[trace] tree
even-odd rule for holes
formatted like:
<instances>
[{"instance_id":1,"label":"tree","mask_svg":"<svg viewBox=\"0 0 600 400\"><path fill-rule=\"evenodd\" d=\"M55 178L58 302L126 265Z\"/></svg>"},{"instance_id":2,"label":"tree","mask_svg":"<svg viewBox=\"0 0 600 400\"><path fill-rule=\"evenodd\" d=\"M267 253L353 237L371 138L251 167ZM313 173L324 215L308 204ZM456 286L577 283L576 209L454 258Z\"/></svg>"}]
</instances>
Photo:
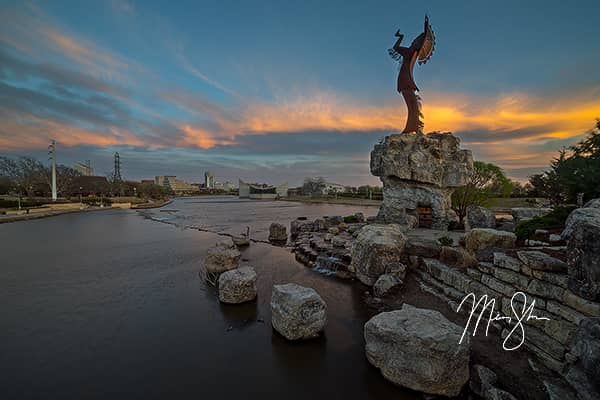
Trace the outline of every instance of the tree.
<instances>
[{"instance_id":1,"label":"tree","mask_svg":"<svg viewBox=\"0 0 600 400\"><path fill-rule=\"evenodd\" d=\"M552 161L549 170L541 174L533 175L530 179L532 193L540 197L547 197L556 204L568 202L575 203L578 193L584 193L584 200L600 197L600 120L596 120L596 127L581 141L574 145L560 151L559 156Z\"/></svg>"},{"instance_id":2,"label":"tree","mask_svg":"<svg viewBox=\"0 0 600 400\"><path fill-rule=\"evenodd\" d=\"M32 197L35 191L34 189L44 182L44 165L33 158L20 156L16 159L12 159L7 157L0 157L0 176L6 177L11 182L18 193L25 193L30 197Z\"/></svg>"},{"instance_id":3,"label":"tree","mask_svg":"<svg viewBox=\"0 0 600 400\"><path fill-rule=\"evenodd\" d=\"M142 183L137 185L137 193L141 198L145 198L160 199L164 198L168 195L165 187L151 183Z\"/></svg>"},{"instance_id":4,"label":"tree","mask_svg":"<svg viewBox=\"0 0 600 400\"><path fill-rule=\"evenodd\" d=\"M80 172L70 167L63 165L57 165L56 170L56 177L57 193L65 197L75 194L79 194L79 189L74 187L74 183L77 178L81 176ZM49 192L51 191L52 177L51 167L47 167L43 166L43 175Z\"/></svg>"},{"instance_id":5,"label":"tree","mask_svg":"<svg viewBox=\"0 0 600 400\"><path fill-rule=\"evenodd\" d=\"M529 197L529 194L532 188L532 186L528 183L527 183L523 185L521 182L517 181L511 181L512 187L512 193L511 191L510 197L517 198Z\"/></svg>"},{"instance_id":6,"label":"tree","mask_svg":"<svg viewBox=\"0 0 600 400\"><path fill-rule=\"evenodd\" d=\"M488 198L494 195L499 195L504 197L509 196L512 191L512 185L509 179L505 175L501 168L493 164L479 161L475 161L473 174L470 176L466 185L455 190L452 195L452 208L457 214L462 224L466 213L468 205L481 205L485 204Z\"/></svg>"}]
</instances>

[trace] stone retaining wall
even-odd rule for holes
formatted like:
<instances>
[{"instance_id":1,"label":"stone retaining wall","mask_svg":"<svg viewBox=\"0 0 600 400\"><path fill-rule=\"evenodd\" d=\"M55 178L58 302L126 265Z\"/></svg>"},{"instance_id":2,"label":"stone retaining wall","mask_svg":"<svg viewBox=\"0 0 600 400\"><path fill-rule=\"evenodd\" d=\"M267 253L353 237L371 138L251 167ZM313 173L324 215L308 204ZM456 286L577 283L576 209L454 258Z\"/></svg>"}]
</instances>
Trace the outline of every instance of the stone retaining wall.
<instances>
[{"instance_id":1,"label":"stone retaining wall","mask_svg":"<svg viewBox=\"0 0 600 400\"><path fill-rule=\"evenodd\" d=\"M517 258L499 252L494 253L493 262L479 262L471 268L460 270L445 264L436 259L412 256L410 260L415 274L428 290L447 301L455 312L458 305L467 294L473 293L479 298L484 295L495 299L496 309L501 315L514 317L511 307L511 299L515 292L521 291L527 295L529 305L535 299L534 314L541 317L548 317L549 321L539 320L526 322L524 346L537 355L546 366L558 372L563 372L566 362L565 357L574 334L580 322L587 317L600 316L600 304L586 300L572 293L567 287L568 277L566 273L534 270ZM504 321L500 324L493 324L502 331L502 338L506 336L510 326ZM471 303L463 305L461 312L468 314L471 310ZM484 334L486 320L481 323L478 334Z\"/></svg>"}]
</instances>

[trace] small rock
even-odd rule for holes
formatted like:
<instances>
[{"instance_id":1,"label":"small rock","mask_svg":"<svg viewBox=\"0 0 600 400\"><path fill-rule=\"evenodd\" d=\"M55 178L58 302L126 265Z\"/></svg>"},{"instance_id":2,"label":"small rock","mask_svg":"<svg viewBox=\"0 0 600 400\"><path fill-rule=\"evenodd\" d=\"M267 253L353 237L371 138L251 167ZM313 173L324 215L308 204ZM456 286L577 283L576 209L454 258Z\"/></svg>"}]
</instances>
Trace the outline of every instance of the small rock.
<instances>
[{"instance_id":1,"label":"small rock","mask_svg":"<svg viewBox=\"0 0 600 400\"><path fill-rule=\"evenodd\" d=\"M492 388L484 393L484 396L483 396L485 400L517 400L513 395L508 392L501 390L497 388Z\"/></svg>"},{"instance_id":2,"label":"small rock","mask_svg":"<svg viewBox=\"0 0 600 400\"><path fill-rule=\"evenodd\" d=\"M561 236L556 234L550 234L549 237L549 242L552 244L562 243L563 241Z\"/></svg>"},{"instance_id":3,"label":"small rock","mask_svg":"<svg viewBox=\"0 0 600 400\"><path fill-rule=\"evenodd\" d=\"M272 325L275 330L289 340L308 339L317 337L324 328L327 321L327 305L314 289L301 286L293 283L280 285L274 285L271 299Z\"/></svg>"},{"instance_id":4,"label":"small rock","mask_svg":"<svg viewBox=\"0 0 600 400\"><path fill-rule=\"evenodd\" d=\"M452 266L462 269L473 267L476 267L478 264L478 260L465 250L461 247L442 246L440 254L440 261Z\"/></svg>"},{"instance_id":5,"label":"small rock","mask_svg":"<svg viewBox=\"0 0 600 400\"><path fill-rule=\"evenodd\" d=\"M337 235L339 232L339 228L337 227L332 227L328 229L328 233L332 234L333 235Z\"/></svg>"},{"instance_id":6,"label":"small rock","mask_svg":"<svg viewBox=\"0 0 600 400\"><path fill-rule=\"evenodd\" d=\"M465 235L465 246L468 251L476 255L479 260L490 261L493 259L493 252L498 250L515 248L516 237L514 233L492 229L482 228L474 228Z\"/></svg>"},{"instance_id":7,"label":"small rock","mask_svg":"<svg viewBox=\"0 0 600 400\"><path fill-rule=\"evenodd\" d=\"M204 262L204 265L207 273L212 274L220 274L226 271L238 268L241 255L231 239L227 240L223 240L219 242L213 247L208 249Z\"/></svg>"},{"instance_id":8,"label":"small rock","mask_svg":"<svg viewBox=\"0 0 600 400\"><path fill-rule=\"evenodd\" d=\"M553 210L550 208L531 208L523 207L521 208L512 208L510 211L513 217L515 225L517 225L522 222L529 220L537 216L542 216L548 214Z\"/></svg>"},{"instance_id":9,"label":"small rock","mask_svg":"<svg viewBox=\"0 0 600 400\"><path fill-rule=\"evenodd\" d=\"M224 303L234 304L241 303L255 299L257 295L256 280L257 282L257 275L254 269L250 267L242 267L222 273L219 278L219 300Z\"/></svg>"},{"instance_id":10,"label":"small rock","mask_svg":"<svg viewBox=\"0 0 600 400\"><path fill-rule=\"evenodd\" d=\"M334 236L331 240L332 246L336 248L344 248L346 244L346 240L339 236Z\"/></svg>"},{"instance_id":11,"label":"small rock","mask_svg":"<svg viewBox=\"0 0 600 400\"><path fill-rule=\"evenodd\" d=\"M495 213L487 208L475 205L469 205L466 210L465 226L465 230L470 230L474 228L495 228L496 222L495 217Z\"/></svg>"},{"instance_id":12,"label":"small rock","mask_svg":"<svg viewBox=\"0 0 600 400\"><path fill-rule=\"evenodd\" d=\"M327 218L327 222L329 226L335 226L340 224L343 223L343 217L341 216L332 216Z\"/></svg>"},{"instance_id":13,"label":"small rock","mask_svg":"<svg viewBox=\"0 0 600 400\"><path fill-rule=\"evenodd\" d=\"M409 237L406 243L405 250L406 254L411 255L420 256L430 258L438 258L441 250L441 244L437 240L424 238L414 237Z\"/></svg>"},{"instance_id":14,"label":"small rock","mask_svg":"<svg viewBox=\"0 0 600 400\"><path fill-rule=\"evenodd\" d=\"M269 228L269 235L268 240L271 242L279 243L283 243L287 242L288 237L287 236L287 231L285 226L281 224L277 223L272 223Z\"/></svg>"},{"instance_id":15,"label":"small rock","mask_svg":"<svg viewBox=\"0 0 600 400\"><path fill-rule=\"evenodd\" d=\"M374 292L374 296L380 298L385 297L393 293L403 286L403 282L396 274L392 273L388 273L380 276L375 283L373 287Z\"/></svg>"},{"instance_id":16,"label":"small rock","mask_svg":"<svg viewBox=\"0 0 600 400\"><path fill-rule=\"evenodd\" d=\"M479 396L483 396L485 392L493 387L497 380L497 375L491 370L481 365L474 365L471 370L471 374L469 386L472 391Z\"/></svg>"}]
</instances>

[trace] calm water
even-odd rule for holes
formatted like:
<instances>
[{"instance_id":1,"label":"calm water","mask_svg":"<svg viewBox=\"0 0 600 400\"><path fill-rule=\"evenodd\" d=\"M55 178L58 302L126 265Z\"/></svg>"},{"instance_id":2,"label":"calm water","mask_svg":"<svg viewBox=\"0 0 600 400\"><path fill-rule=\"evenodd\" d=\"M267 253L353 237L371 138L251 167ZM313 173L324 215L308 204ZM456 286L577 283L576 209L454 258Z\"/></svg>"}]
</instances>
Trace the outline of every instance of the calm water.
<instances>
[{"instance_id":1,"label":"calm water","mask_svg":"<svg viewBox=\"0 0 600 400\"><path fill-rule=\"evenodd\" d=\"M367 215L375 214L377 209L326 205L306 205L282 202L240 202L230 198L179 199L166 208L181 210L175 214L152 211L153 217L170 219L179 226L155 222L130 209L58 216L53 218L0 225L2 260L0 271L0 398L122 398L209 397L246 399L273 395L288 398L414 398L412 394L390 384L365 360L362 334L363 324L371 315L362 302L363 287L320 275L295 262L289 250L255 242L243 254L246 263L255 267L259 276L259 296L256 302L235 306L220 305L213 292L197 276L206 249L219 238L216 234L187 229L181 226L200 226L217 231L238 233L242 226L250 225L255 236L264 235L270 221L289 221L297 216L346 215L361 210ZM273 283L295 282L315 288L327 302L329 322L322 338L310 342L290 343L273 332L270 323L270 294Z\"/></svg>"}]
</instances>

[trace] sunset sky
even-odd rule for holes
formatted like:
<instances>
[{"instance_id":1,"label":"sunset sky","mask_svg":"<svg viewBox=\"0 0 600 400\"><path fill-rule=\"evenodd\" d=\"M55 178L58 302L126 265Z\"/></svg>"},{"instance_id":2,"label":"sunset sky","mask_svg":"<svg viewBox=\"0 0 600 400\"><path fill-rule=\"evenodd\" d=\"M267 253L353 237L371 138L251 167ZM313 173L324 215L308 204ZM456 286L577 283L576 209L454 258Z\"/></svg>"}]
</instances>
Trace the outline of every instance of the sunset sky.
<instances>
[{"instance_id":1,"label":"sunset sky","mask_svg":"<svg viewBox=\"0 0 600 400\"><path fill-rule=\"evenodd\" d=\"M408 43L421 31L424 14L428 13L437 38L436 52L426 65L415 66L415 79L421 90L426 131L451 131L461 138L463 147L472 149L475 159L500 164L509 176L520 180L545 169L557 150L582 138L600 116L600 3L596 1L468 1L222 1L113 1L0 2L0 155L30 155L45 161L48 142L57 139L58 162L68 165L89 159L99 176L110 172L113 152L120 152L125 179L151 178L155 175L174 175L198 183L205 170L212 169L219 181L251 180L298 185L305 176L322 175L330 181L354 185L379 182L369 172L369 152L380 138L405 126L405 105L395 90L397 64L386 54L399 28Z\"/></svg>"}]
</instances>

